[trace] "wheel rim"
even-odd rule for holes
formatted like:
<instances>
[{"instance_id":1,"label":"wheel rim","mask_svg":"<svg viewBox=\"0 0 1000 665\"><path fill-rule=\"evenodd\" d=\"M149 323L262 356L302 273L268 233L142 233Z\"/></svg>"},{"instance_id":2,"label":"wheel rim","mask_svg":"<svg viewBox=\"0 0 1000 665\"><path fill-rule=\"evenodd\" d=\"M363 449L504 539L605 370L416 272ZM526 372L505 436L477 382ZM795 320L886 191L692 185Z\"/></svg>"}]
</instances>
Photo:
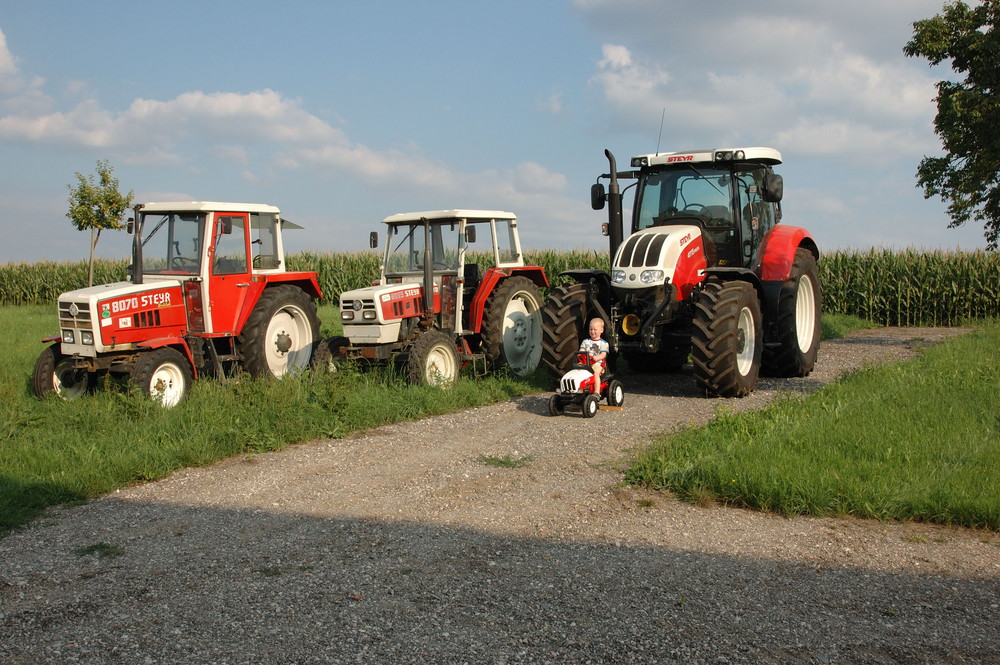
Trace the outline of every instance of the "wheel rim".
<instances>
[{"instance_id":1,"label":"wheel rim","mask_svg":"<svg viewBox=\"0 0 1000 665\"><path fill-rule=\"evenodd\" d=\"M746 376L751 370L754 363L756 336L753 315L749 307L745 307L740 310L738 321L737 340L737 367L741 376Z\"/></svg>"},{"instance_id":2,"label":"wheel rim","mask_svg":"<svg viewBox=\"0 0 1000 665\"><path fill-rule=\"evenodd\" d=\"M184 395L185 387L185 381L182 369L174 363L164 363L155 370L151 377L148 391L151 398L160 403L164 407L171 407L176 405Z\"/></svg>"},{"instance_id":3,"label":"wheel rim","mask_svg":"<svg viewBox=\"0 0 1000 665\"><path fill-rule=\"evenodd\" d=\"M796 295L796 306L795 315L797 342L801 352L808 352L812 346L816 323L815 310L815 294L811 278L804 273L800 278Z\"/></svg>"},{"instance_id":4,"label":"wheel rim","mask_svg":"<svg viewBox=\"0 0 1000 665\"><path fill-rule=\"evenodd\" d=\"M540 361L542 349L542 328L538 304L528 292L518 292L510 299L505 309L502 336L503 353L507 363L516 374L522 375L532 372Z\"/></svg>"},{"instance_id":5,"label":"wheel rim","mask_svg":"<svg viewBox=\"0 0 1000 665\"><path fill-rule=\"evenodd\" d=\"M52 381L54 390L59 397L65 400L77 399L85 394L87 390L87 374L86 370L74 368L71 360L65 359L57 363L54 369Z\"/></svg>"},{"instance_id":6,"label":"wheel rim","mask_svg":"<svg viewBox=\"0 0 1000 665\"><path fill-rule=\"evenodd\" d=\"M620 385L616 385L613 392L614 405L621 405L623 401L623 389Z\"/></svg>"},{"instance_id":7,"label":"wheel rim","mask_svg":"<svg viewBox=\"0 0 1000 665\"><path fill-rule=\"evenodd\" d=\"M267 365L273 375L279 377L290 371L306 368L310 362L313 341L311 327L306 313L301 308L288 306L276 313L269 323L266 336L265 352Z\"/></svg>"},{"instance_id":8,"label":"wheel rim","mask_svg":"<svg viewBox=\"0 0 1000 665\"><path fill-rule=\"evenodd\" d=\"M426 384L439 387L451 385L454 381L456 376L456 364L454 351L450 348L438 343L428 352L424 370Z\"/></svg>"}]
</instances>

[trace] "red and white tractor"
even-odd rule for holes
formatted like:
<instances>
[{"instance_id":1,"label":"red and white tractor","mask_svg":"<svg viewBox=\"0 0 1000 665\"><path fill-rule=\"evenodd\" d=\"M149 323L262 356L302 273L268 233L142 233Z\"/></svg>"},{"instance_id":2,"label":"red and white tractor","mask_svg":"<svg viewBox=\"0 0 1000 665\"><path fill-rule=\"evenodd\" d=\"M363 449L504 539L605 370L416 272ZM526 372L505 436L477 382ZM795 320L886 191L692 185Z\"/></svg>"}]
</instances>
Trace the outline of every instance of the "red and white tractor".
<instances>
[{"instance_id":1,"label":"red and white tractor","mask_svg":"<svg viewBox=\"0 0 1000 665\"><path fill-rule=\"evenodd\" d=\"M441 210L398 214L386 218L387 231L385 252L377 285L342 293L339 304L345 337L329 339L324 352L330 359L341 357L404 363L410 383L449 386L456 380L462 363L483 361L488 368L508 367L517 375L530 375L538 366L542 353L541 288L549 285L542 267L524 265L516 216L509 212L486 210ZM492 266L483 273L469 255L479 242L492 253ZM371 247L377 247L377 234L372 232Z\"/></svg>"},{"instance_id":2,"label":"red and white tractor","mask_svg":"<svg viewBox=\"0 0 1000 665\"><path fill-rule=\"evenodd\" d=\"M591 367L593 360L585 350L577 353L575 364L560 377L558 389L549 399L549 414L555 416L563 415L567 411L578 411L586 418L593 418L600 408L600 403L603 399L608 407L621 407L624 401L624 391L621 382L605 369L598 380ZM600 385L597 391L592 388L599 379Z\"/></svg>"},{"instance_id":3,"label":"red and white tractor","mask_svg":"<svg viewBox=\"0 0 1000 665\"><path fill-rule=\"evenodd\" d=\"M600 181L591 188L592 208L608 208L609 220L604 229L610 240L611 271L577 270L563 272L576 282L552 290L543 311L543 360L555 378L566 371L585 332L586 321L595 316L605 319L611 352L624 358L633 371L675 371L691 359L698 389L709 395L742 397L753 391L760 372L781 376L806 376L814 367L820 341L821 294L817 264L819 253L816 243L806 229L780 224L783 181L771 168L781 162L781 154L773 148L749 147L640 155L632 158L633 171L617 172L613 154L605 150L610 166L608 191ZM624 239L620 180L636 180L630 235Z\"/></svg>"},{"instance_id":4,"label":"red and white tractor","mask_svg":"<svg viewBox=\"0 0 1000 665\"><path fill-rule=\"evenodd\" d=\"M254 376L277 376L308 367L319 338L319 321L315 302L321 295L316 273L285 271L282 230L299 227L281 218L278 207L242 203L182 202L138 204L129 226L134 238L130 280L63 293L58 300L60 335L44 340L51 343L37 359L33 377L34 392L40 397L54 393L65 399L77 398L96 386L101 375L119 376L166 407L173 406L185 396L193 379L203 375L225 377L240 369Z\"/></svg>"}]
</instances>

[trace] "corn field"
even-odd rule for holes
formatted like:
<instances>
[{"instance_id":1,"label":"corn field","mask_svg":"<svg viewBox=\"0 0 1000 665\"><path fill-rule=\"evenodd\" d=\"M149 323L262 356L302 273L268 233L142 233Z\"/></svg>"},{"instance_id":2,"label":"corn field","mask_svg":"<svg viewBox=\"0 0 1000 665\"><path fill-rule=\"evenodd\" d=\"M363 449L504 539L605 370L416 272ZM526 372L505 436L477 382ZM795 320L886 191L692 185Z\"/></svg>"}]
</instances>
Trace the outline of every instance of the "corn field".
<instances>
[{"instance_id":1,"label":"corn field","mask_svg":"<svg viewBox=\"0 0 1000 665\"><path fill-rule=\"evenodd\" d=\"M965 320L1000 317L1000 252L933 252L869 250L865 251L840 251L822 256L819 264L826 311L854 315L880 324L893 326L956 325ZM0 305L53 304L60 293L84 287L87 281L87 261L67 262L12 263L0 265ZM289 270L317 271L325 302L335 303L343 291L368 285L378 278L380 255L374 252L313 253L304 252L287 256ZM587 250L539 250L525 252L525 262L530 265L542 265L553 284L560 283L559 272L572 269L608 270L607 252ZM97 260L95 264L95 284L123 281L128 261ZM492 255L477 252L468 257L485 269L492 265Z\"/></svg>"}]
</instances>

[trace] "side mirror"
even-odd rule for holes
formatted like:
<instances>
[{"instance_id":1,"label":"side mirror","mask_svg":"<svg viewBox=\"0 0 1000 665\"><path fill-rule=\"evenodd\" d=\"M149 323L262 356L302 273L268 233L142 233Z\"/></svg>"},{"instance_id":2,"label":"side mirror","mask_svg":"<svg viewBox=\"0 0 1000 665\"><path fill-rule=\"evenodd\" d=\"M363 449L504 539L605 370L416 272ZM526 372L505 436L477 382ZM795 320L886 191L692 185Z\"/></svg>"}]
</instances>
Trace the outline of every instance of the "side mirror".
<instances>
[{"instance_id":1,"label":"side mirror","mask_svg":"<svg viewBox=\"0 0 1000 665\"><path fill-rule=\"evenodd\" d=\"M603 183L595 183L591 188L591 205L593 210L602 210L605 206L607 199L605 189Z\"/></svg>"},{"instance_id":2,"label":"side mirror","mask_svg":"<svg viewBox=\"0 0 1000 665\"><path fill-rule=\"evenodd\" d=\"M221 218L220 227L220 235L228 235L232 233L233 225L232 218L226 217Z\"/></svg>"},{"instance_id":3,"label":"side mirror","mask_svg":"<svg viewBox=\"0 0 1000 665\"><path fill-rule=\"evenodd\" d=\"M766 175L764 179L764 185L763 198L765 202L776 203L781 201L783 196L783 181L782 176L772 173Z\"/></svg>"},{"instance_id":4,"label":"side mirror","mask_svg":"<svg viewBox=\"0 0 1000 665\"><path fill-rule=\"evenodd\" d=\"M465 227L465 239L467 244L476 243L476 227L471 225Z\"/></svg>"},{"instance_id":5,"label":"side mirror","mask_svg":"<svg viewBox=\"0 0 1000 665\"><path fill-rule=\"evenodd\" d=\"M370 232L369 242L370 248L374 249L378 247L378 232Z\"/></svg>"},{"instance_id":6,"label":"side mirror","mask_svg":"<svg viewBox=\"0 0 1000 665\"><path fill-rule=\"evenodd\" d=\"M133 234L135 226L134 218L131 217L127 219L126 226L126 230L129 235Z\"/></svg>"}]
</instances>

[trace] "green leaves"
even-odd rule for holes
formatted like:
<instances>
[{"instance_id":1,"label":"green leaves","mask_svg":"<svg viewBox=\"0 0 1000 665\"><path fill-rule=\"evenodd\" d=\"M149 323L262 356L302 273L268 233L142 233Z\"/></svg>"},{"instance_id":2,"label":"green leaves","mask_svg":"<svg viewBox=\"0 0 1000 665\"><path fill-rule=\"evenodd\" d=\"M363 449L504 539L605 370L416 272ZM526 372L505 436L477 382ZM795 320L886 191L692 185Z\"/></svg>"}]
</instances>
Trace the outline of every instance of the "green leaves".
<instances>
[{"instance_id":1,"label":"green leaves","mask_svg":"<svg viewBox=\"0 0 1000 665\"><path fill-rule=\"evenodd\" d=\"M963 2L945 3L942 14L914 22L914 37L903 47L904 54L911 57L922 56L933 66L949 60L954 71L965 75L963 81L939 81L935 131L941 139L947 157L924 157L917 170L917 184L924 189L925 198L939 197L945 202L952 221L950 227L960 226L971 220L983 221L984 235L991 249L996 249L1000 238L1000 160L995 152L1000 133L996 121L1000 107L1000 66L1000 34L995 30L1000 19L1000 4L991 1L971 8Z\"/></svg>"},{"instance_id":2,"label":"green leaves","mask_svg":"<svg viewBox=\"0 0 1000 665\"><path fill-rule=\"evenodd\" d=\"M123 196L119 191L119 180L113 176L113 169L108 160L97 161L96 180L94 174L85 177L80 172L74 173L77 180L76 188L70 185L69 208L67 216L78 230L102 230L109 229L116 230L122 228L122 220L126 211L131 207L134 195L133 190Z\"/></svg>"}]
</instances>

